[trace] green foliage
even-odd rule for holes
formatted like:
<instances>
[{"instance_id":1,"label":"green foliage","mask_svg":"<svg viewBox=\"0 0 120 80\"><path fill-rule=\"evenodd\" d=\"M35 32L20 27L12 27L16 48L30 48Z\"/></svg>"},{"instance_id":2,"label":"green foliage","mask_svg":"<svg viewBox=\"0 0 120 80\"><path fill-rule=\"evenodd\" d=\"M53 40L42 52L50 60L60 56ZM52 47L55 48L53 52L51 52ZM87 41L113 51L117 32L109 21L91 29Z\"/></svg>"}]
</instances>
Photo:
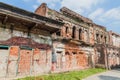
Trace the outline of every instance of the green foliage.
<instances>
[{"instance_id":1,"label":"green foliage","mask_svg":"<svg viewBox=\"0 0 120 80\"><path fill-rule=\"evenodd\" d=\"M51 15L53 13L49 11L48 14L49 15Z\"/></svg>"},{"instance_id":2,"label":"green foliage","mask_svg":"<svg viewBox=\"0 0 120 80\"><path fill-rule=\"evenodd\" d=\"M97 68L93 69L90 69L78 71L66 72L67 73L54 74L46 75L34 77L28 77L20 79L17 80L82 80L82 79L94 74L106 71L105 69Z\"/></svg>"}]
</instances>

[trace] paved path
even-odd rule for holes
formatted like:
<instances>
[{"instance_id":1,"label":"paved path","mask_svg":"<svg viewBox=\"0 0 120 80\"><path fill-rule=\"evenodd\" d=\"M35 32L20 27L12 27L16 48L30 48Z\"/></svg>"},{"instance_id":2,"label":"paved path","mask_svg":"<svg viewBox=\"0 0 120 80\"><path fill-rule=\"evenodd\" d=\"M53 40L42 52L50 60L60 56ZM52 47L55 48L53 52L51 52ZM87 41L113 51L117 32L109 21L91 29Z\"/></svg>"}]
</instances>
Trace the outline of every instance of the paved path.
<instances>
[{"instance_id":1,"label":"paved path","mask_svg":"<svg viewBox=\"0 0 120 80\"><path fill-rule=\"evenodd\" d=\"M82 80L120 80L120 69L115 69L117 70L113 70L105 72L91 76L84 79Z\"/></svg>"}]
</instances>

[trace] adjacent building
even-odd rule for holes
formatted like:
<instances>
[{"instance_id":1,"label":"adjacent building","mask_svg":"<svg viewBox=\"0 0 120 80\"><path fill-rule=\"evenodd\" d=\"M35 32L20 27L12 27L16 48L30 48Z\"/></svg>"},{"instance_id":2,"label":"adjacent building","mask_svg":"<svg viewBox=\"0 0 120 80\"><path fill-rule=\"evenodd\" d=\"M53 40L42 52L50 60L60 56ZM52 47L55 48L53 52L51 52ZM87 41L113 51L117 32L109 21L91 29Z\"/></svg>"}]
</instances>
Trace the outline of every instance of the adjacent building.
<instances>
[{"instance_id":1,"label":"adjacent building","mask_svg":"<svg viewBox=\"0 0 120 80\"><path fill-rule=\"evenodd\" d=\"M108 57L107 58L108 62L107 62L109 70L110 69L120 65L120 35L111 31L107 32L109 33L109 44L107 46L107 55Z\"/></svg>"},{"instance_id":2,"label":"adjacent building","mask_svg":"<svg viewBox=\"0 0 120 80\"><path fill-rule=\"evenodd\" d=\"M52 41L51 34L59 30L63 23L49 18L38 15L34 13L23 10L3 3L0 3L0 77L13 76L33 75L37 74L46 73L47 73L51 71L51 61L52 55L51 57L52 51Z\"/></svg>"}]
</instances>

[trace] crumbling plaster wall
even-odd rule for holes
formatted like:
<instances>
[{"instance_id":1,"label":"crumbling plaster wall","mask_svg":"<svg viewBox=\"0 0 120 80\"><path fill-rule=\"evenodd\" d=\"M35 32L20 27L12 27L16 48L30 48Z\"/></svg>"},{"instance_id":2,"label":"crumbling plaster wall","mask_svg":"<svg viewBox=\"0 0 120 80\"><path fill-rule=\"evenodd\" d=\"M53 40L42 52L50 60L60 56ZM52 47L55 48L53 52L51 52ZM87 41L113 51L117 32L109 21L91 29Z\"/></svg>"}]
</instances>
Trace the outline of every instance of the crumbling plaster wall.
<instances>
[{"instance_id":1,"label":"crumbling plaster wall","mask_svg":"<svg viewBox=\"0 0 120 80\"><path fill-rule=\"evenodd\" d=\"M7 45L8 45L8 46L8 50L7 48L5 49L1 47L0 50L0 52L2 52L6 53L4 57L6 58L1 58L0 61L2 61L2 63L0 63L0 71L1 69L1 73L3 72L3 74L1 74L0 75L0 77L4 77L7 76L12 77L18 75L16 76L31 75L36 75L50 72L51 70L51 61L52 63L51 59L52 55L51 56L52 52L51 49L43 46L41 46L41 49L36 47L35 49L35 47L31 49L29 49L30 45L29 47L29 43L28 38L30 40L32 40L32 43L30 43L31 44L38 43L37 45L39 46L39 44L46 44L51 46L52 44L51 37L49 36L42 35L31 33L30 37L27 32L19 30L19 29L12 30L8 27L11 25L3 25L5 26L4 28L2 24L0 24L0 42L2 43L0 43L3 47ZM28 48L22 49L21 46L27 46ZM13 43L9 43L9 41L11 41L11 39ZM21 39L19 40L17 40L17 37ZM17 43L23 43L19 45ZM6 61L5 63L7 64L4 64L4 62L5 60ZM18 41L22 40L21 41L21 42ZM1 66L1 65L5 65L3 66ZM9 45L7 44L11 44Z\"/></svg>"},{"instance_id":2,"label":"crumbling plaster wall","mask_svg":"<svg viewBox=\"0 0 120 80\"><path fill-rule=\"evenodd\" d=\"M118 67L120 64L120 58L119 49L111 47L112 48L107 48L107 52L108 64L109 69L113 68L114 67Z\"/></svg>"},{"instance_id":3,"label":"crumbling plaster wall","mask_svg":"<svg viewBox=\"0 0 120 80\"><path fill-rule=\"evenodd\" d=\"M94 30L95 34L94 32L95 38L94 36L95 40L95 43L98 44L104 44L108 43L109 38L108 40L108 38L107 31L103 28L98 25L94 25Z\"/></svg>"},{"instance_id":4,"label":"crumbling plaster wall","mask_svg":"<svg viewBox=\"0 0 120 80\"><path fill-rule=\"evenodd\" d=\"M62 8L63 10L59 12L56 11L51 9L46 6L47 9L46 14L45 16L51 18L55 20L61 21L65 23L65 25L61 27L60 35L59 36L65 39L71 39L85 42L86 43L92 44L94 47L94 59L95 59L94 63L97 64L103 64L105 67L107 63L107 57L106 55L108 54L107 49L109 46L109 45L118 47L120 46L119 42L120 44L120 38L115 36L116 35L112 35L112 32L107 32L106 28L100 25L94 24L96 23L91 23L91 20L89 24L88 22L90 21L88 19L81 16L70 10L66 8ZM75 30L74 35L75 35L73 38L73 30L75 26ZM81 18L81 20L76 19L76 17L79 18L77 17ZM70 13L71 14L67 14L66 12ZM81 30L81 31L78 30L82 29ZM58 36L57 34L56 36ZM85 52L87 52L86 50ZM68 11L65 11L66 10Z\"/></svg>"},{"instance_id":5,"label":"crumbling plaster wall","mask_svg":"<svg viewBox=\"0 0 120 80\"><path fill-rule=\"evenodd\" d=\"M82 21L78 21L73 18L69 17L65 15L61 12L58 12L54 10L52 10L48 8L47 7L46 17L52 18L52 19L64 22L65 23L64 26L61 27L60 35L59 36L65 39L73 39L73 41L75 40L82 41L86 43L88 43L94 45L94 26L92 24L88 24L88 23ZM67 45L66 43L64 44L63 42L59 43L59 41L57 42L56 40L56 43L52 42L54 43L52 44L61 44L65 46L61 46L62 52L64 53L62 53L64 56L65 52L68 52L70 53L69 57L70 55L72 56L67 58L67 57L66 55L67 60L68 60L66 64L67 64L67 68L65 69L73 69L78 66L79 67L78 65L81 65L81 69L82 68L94 66L94 50L93 46L92 49L86 47L82 48L81 46L76 46L78 48L77 50L75 48L76 47L70 43L68 41ZM76 62L74 63L74 67L71 67L72 59L74 60L72 61ZM73 55L74 52L77 55ZM56 56L61 56L60 54L58 55L55 56L58 57ZM78 57L73 59L73 57L77 56L75 57ZM79 51L82 49L84 51ZM91 61L88 61L88 57L89 59ZM78 61L74 59L76 59L80 60ZM55 48L55 50L59 50L57 49ZM72 58L71 60L68 59ZM76 50L76 51L73 51L75 50L74 49ZM58 36L57 34L56 36ZM74 34L74 38L73 36ZM80 43L79 41L78 43ZM65 48L65 51L64 50Z\"/></svg>"},{"instance_id":6,"label":"crumbling plaster wall","mask_svg":"<svg viewBox=\"0 0 120 80\"><path fill-rule=\"evenodd\" d=\"M120 36L113 34L112 35L113 46L120 47Z\"/></svg>"},{"instance_id":7,"label":"crumbling plaster wall","mask_svg":"<svg viewBox=\"0 0 120 80\"><path fill-rule=\"evenodd\" d=\"M114 33L111 31L107 32L109 33L109 41L110 45L109 43L107 50L108 58L108 65L110 69L114 67L116 67L120 65L120 38L119 34Z\"/></svg>"},{"instance_id":8,"label":"crumbling plaster wall","mask_svg":"<svg viewBox=\"0 0 120 80\"><path fill-rule=\"evenodd\" d=\"M52 44L51 39L52 38L48 35L49 36L38 34L30 33L30 35L28 35L28 32L24 31L20 31L19 29L15 30L17 29L13 30L15 29L11 30L10 27L10 25L4 25L5 27L2 26L2 24L0 24L0 38L1 36L0 41L5 41L13 37L19 37L30 38L39 43L47 44L51 45ZM46 34L48 33L43 33Z\"/></svg>"},{"instance_id":9,"label":"crumbling plaster wall","mask_svg":"<svg viewBox=\"0 0 120 80\"><path fill-rule=\"evenodd\" d=\"M94 30L95 34L94 32L95 38L94 36L95 42L95 46L94 44L95 48L94 46L95 50L95 61L96 67L102 67L107 68L107 45L109 45L109 40L110 42L108 33L105 28L99 25L94 25Z\"/></svg>"},{"instance_id":10,"label":"crumbling plaster wall","mask_svg":"<svg viewBox=\"0 0 120 80\"><path fill-rule=\"evenodd\" d=\"M82 46L83 47L76 45L78 44L73 43L69 42L71 43L66 42L68 43L65 42L53 41L53 50L54 50L52 55L53 55L52 71L55 72L69 71L74 70L79 70L92 67L95 67L94 56L95 56L94 53L94 48Z\"/></svg>"},{"instance_id":11,"label":"crumbling plaster wall","mask_svg":"<svg viewBox=\"0 0 120 80\"><path fill-rule=\"evenodd\" d=\"M73 39L74 37L74 40L79 40L83 41L87 43L89 43L93 45L94 43L94 32L93 28L94 28L92 24L90 23L86 23L89 22L89 19L84 17L81 17L81 21L74 18L74 15L73 16L73 17L72 17L63 13L65 12L63 11L58 12L47 7L47 5L44 5L44 3L36 10L42 10L44 12L46 12L46 15L43 16L45 16L55 20L57 20L65 23L65 24L62 28L61 26L61 31L59 32L61 37L65 38L69 38ZM68 12L71 12L73 14L76 14L73 12L68 9L67 8ZM41 15L41 12L34 12L37 14ZM73 30L75 26L75 31L73 34ZM45 6L46 11L43 10L44 8ZM64 9L63 7L62 9ZM85 21L82 21L83 20Z\"/></svg>"}]
</instances>

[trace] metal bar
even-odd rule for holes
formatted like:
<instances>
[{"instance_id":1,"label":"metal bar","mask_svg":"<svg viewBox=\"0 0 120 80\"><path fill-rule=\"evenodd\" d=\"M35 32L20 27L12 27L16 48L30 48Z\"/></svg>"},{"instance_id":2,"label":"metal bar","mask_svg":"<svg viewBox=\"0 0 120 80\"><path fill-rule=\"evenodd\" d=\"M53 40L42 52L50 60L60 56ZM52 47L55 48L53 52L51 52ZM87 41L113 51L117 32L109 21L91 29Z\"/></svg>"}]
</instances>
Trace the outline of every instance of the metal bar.
<instances>
[{"instance_id":1,"label":"metal bar","mask_svg":"<svg viewBox=\"0 0 120 80\"><path fill-rule=\"evenodd\" d=\"M0 49L8 49L9 47L10 46L4 45L0 45Z\"/></svg>"}]
</instances>

